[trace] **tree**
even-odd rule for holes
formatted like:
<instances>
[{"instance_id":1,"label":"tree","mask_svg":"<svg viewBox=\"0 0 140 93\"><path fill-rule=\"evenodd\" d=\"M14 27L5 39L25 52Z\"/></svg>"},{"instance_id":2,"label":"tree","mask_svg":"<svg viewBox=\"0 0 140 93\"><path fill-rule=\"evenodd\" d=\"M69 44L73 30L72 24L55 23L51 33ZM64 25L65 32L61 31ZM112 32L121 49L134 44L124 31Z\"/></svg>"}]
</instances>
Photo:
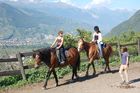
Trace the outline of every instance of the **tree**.
<instances>
[{"instance_id":1,"label":"tree","mask_svg":"<svg viewBox=\"0 0 140 93\"><path fill-rule=\"evenodd\" d=\"M93 39L90 38L92 37L92 33L89 31L82 29L77 29L78 35L79 38L83 38L85 40L89 42Z\"/></svg>"},{"instance_id":2,"label":"tree","mask_svg":"<svg viewBox=\"0 0 140 93\"><path fill-rule=\"evenodd\" d=\"M67 47L76 47L77 40L76 36L75 36L71 34L66 34L64 37L64 46Z\"/></svg>"}]
</instances>

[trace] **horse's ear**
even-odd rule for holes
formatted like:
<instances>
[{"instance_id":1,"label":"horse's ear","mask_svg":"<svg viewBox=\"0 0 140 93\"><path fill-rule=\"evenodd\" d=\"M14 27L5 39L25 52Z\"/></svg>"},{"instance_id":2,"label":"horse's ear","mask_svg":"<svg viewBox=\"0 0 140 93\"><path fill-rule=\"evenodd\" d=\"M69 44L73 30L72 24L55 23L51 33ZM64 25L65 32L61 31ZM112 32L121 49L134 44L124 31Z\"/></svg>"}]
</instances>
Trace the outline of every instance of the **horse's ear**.
<instances>
[{"instance_id":1,"label":"horse's ear","mask_svg":"<svg viewBox=\"0 0 140 93\"><path fill-rule=\"evenodd\" d=\"M35 58L35 55L37 54L33 53L32 57Z\"/></svg>"},{"instance_id":2,"label":"horse's ear","mask_svg":"<svg viewBox=\"0 0 140 93\"><path fill-rule=\"evenodd\" d=\"M84 41L84 38L82 37L78 40L80 40Z\"/></svg>"},{"instance_id":3,"label":"horse's ear","mask_svg":"<svg viewBox=\"0 0 140 93\"><path fill-rule=\"evenodd\" d=\"M37 58L41 57L37 54L36 56L35 54L35 58L39 59Z\"/></svg>"},{"instance_id":4,"label":"horse's ear","mask_svg":"<svg viewBox=\"0 0 140 93\"><path fill-rule=\"evenodd\" d=\"M35 52L34 48L32 51L33 52Z\"/></svg>"},{"instance_id":5,"label":"horse's ear","mask_svg":"<svg viewBox=\"0 0 140 93\"><path fill-rule=\"evenodd\" d=\"M75 42L78 42L78 39L76 39Z\"/></svg>"}]
</instances>

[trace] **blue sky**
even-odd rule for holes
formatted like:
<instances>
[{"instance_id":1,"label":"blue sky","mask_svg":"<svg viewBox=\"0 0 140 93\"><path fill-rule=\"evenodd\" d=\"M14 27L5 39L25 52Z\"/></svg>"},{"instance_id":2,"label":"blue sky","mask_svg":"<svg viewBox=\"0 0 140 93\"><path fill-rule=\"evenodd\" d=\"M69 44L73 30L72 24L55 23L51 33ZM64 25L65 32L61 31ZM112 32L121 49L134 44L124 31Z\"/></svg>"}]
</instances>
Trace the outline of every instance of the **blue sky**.
<instances>
[{"instance_id":1,"label":"blue sky","mask_svg":"<svg viewBox=\"0 0 140 93\"><path fill-rule=\"evenodd\" d=\"M136 10L140 9L140 0L43 0L46 1L52 1L50 2L57 1L55 2L60 1L67 3L72 4L79 7L84 8L89 8L93 6L99 6L97 7L103 6L113 9L126 9L131 10L136 9Z\"/></svg>"},{"instance_id":2,"label":"blue sky","mask_svg":"<svg viewBox=\"0 0 140 93\"><path fill-rule=\"evenodd\" d=\"M88 9L94 7L94 6L99 7L103 6L111 9L126 9L131 10L136 9L136 10L140 9L140 0L8 0L11 1L16 1L14 2L20 1L31 2L29 3L34 2L40 2L38 1L47 2L61 2L59 1L69 4L82 8Z\"/></svg>"}]
</instances>

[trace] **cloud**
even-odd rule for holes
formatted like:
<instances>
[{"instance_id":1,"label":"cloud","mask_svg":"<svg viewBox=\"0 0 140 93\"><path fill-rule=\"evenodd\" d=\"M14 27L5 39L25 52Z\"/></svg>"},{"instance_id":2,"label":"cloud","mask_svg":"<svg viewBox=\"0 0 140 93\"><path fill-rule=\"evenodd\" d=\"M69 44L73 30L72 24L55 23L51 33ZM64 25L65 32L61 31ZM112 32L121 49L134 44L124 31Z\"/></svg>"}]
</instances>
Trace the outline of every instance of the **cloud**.
<instances>
[{"instance_id":1,"label":"cloud","mask_svg":"<svg viewBox=\"0 0 140 93\"><path fill-rule=\"evenodd\" d=\"M65 3L71 3L71 0L58 0Z\"/></svg>"},{"instance_id":2,"label":"cloud","mask_svg":"<svg viewBox=\"0 0 140 93\"><path fill-rule=\"evenodd\" d=\"M110 4L111 4L111 0L92 0L90 3L86 4L84 8L87 9L89 9L93 7L94 6L106 6Z\"/></svg>"},{"instance_id":3,"label":"cloud","mask_svg":"<svg viewBox=\"0 0 140 93\"><path fill-rule=\"evenodd\" d=\"M71 3L71 0L43 0L41 1L52 2L60 2L67 3Z\"/></svg>"},{"instance_id":4,"label":"cloud","mask_svg":"<svg viewBox=\"0 0 140 93\"><path fill-rule=\"evenodd\" d=\"M92 4L99 5L104 4L108 4L112 1L110 0L93 0L92 3Z\"/></svg>"},{"instance_id":5,"label":"cloud","mask_svg":"<svg viewBox=\"0 0 140 93\"><path fill-rule=\"evenodd\" d=\"M8 1L17 2L28 2L26 3L30 2L33 3L34 2L38 2L42 0L10 0Z\"/></svg>"},{"instance_id":6,"label":"cloud","mask_svg":"<svg viewBox=\"0 0 140 93\"><path fill-rule=\"evenodd\" d=\"M35 0L29 0L29 2L35 2Z\"/></svg>"},{"instance_id":7,"label":"cloud","mask_svg":"<svg viewBox=\"0 0 140 93\"><path fill-rule=\"evenodd\" d=\"M8 1L16 2L19 0L10 0Z\"/></svg>"}]
</instances>

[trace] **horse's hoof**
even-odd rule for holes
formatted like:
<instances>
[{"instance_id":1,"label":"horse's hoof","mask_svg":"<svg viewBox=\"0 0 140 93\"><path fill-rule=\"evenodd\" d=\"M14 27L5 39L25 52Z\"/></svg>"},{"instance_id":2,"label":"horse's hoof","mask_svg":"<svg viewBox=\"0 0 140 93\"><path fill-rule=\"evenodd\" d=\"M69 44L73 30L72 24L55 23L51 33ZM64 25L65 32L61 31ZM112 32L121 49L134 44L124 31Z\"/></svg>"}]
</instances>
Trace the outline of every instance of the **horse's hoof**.
<instances>
[{"instance_id":1,"label":"horse's hoof","mask_svg":"<svg viewBox=\"0 0 140 93\"><path fill-rule=\"evenodd\" d=\"M94 76L97 74L95 73L91 74Z\"/></svg>"},{"instance_id":2,"label":"horse's hoof","mask_svg":"<svg viewBox=\"0 0 140 93\"><path fill-rule=\"evenodd\" d=\"M60 86L57 84L55 84L55 87Z\"/></svg>"},{"instance_id":3,"label":"horse's hoof","mask_svg":"<svg viewBox=\"0 0 140 93\"><path fill-rule=\"evenodd\" d=\"M86 77L89 76L87 72L85 75Z\"/></svg>"},{"instance_id":4,"label":"horse's hoof","mask_svg":"<svg viewBox=\"0 0 140 93\"><path fill-rule=\"evenodd\" d=\"M110 69L108 72L112 73L112 71Z\"/></svg>"},{"instance_id":5,"label":"horse's hoof","mask_svg":"<svg viewBox=\"0 0 140 93\"><path fill-rule=\"evenodd\" d=\"M72 79L68 82L73 83L75 81Z\"/></svg>"},{"instance_id":6,"label":"horse's hoof","mask_svg":"<svg viewBox=\"0 0 140 93\"><path fill-rule=\"evenodd\" d=\"M43 86L42 89L44 90L48 89L47 88Z\"/></svg>"},{"instance_id":7,"label":"horse's hoof","mask_svg":"<svg viewBox=\"0 0 140 93\"><path fill-rule=\"evenodd\" d=\"M105 73L107 73L107 71L102 72Z\"/></svg>"},{"instance_id":8,"label":"horse's hoof","mask_svg":"<svg viewBox=\"0 0 140 93\"><path fill-rule=\"evenodd\" d=\"M78 76L76 77L77 81L80 77Z\"/></svg>"},{"instance_id":9,"label":"horse's hoof","mask_svg":"<svg viewBox=\"0 0 140 93\"><path fill-rule=\"evenodd\" d=\"M88 77L90 75L87 74L84 76Z\"/></svg>"}]
</instances>

